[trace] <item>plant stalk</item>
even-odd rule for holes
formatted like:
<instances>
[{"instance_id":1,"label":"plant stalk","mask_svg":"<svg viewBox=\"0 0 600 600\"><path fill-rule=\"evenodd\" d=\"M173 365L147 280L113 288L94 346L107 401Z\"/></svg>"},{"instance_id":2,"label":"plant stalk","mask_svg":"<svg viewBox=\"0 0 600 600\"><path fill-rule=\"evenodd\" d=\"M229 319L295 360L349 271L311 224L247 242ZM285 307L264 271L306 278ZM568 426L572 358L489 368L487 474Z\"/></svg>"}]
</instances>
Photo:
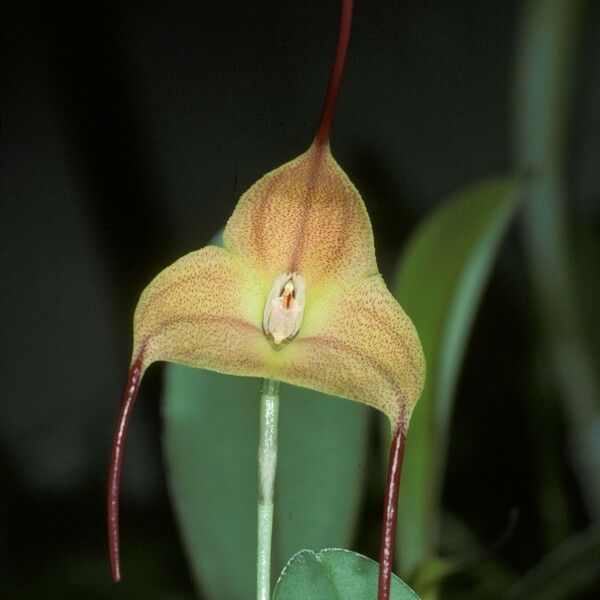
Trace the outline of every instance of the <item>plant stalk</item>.
<instances>
[{"instance_id":1,"label":"plant stalk","mask_svg":"<svg viewBox=\"0 0 600 600\"><path fill-rule=\"evenodd\" d=\"M258 457L258 526L257 549L257 600L270 600L271 594L271 552L274 506L274 490L277 460L277 444L279 405L279 382L265 379L263 383L260 404L260 423Z\"/></svg>"}]
</instances>

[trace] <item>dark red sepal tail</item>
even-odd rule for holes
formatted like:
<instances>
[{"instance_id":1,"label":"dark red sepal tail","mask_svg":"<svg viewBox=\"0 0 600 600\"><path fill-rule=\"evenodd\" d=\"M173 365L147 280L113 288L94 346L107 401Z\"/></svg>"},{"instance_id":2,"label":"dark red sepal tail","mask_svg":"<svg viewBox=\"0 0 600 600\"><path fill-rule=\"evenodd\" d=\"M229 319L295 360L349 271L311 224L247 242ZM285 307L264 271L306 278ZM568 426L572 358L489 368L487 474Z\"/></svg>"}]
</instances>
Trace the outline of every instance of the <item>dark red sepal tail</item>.
<instances>
[{"instance_id":1,"label":"dark red sepal tail","mask_svg":"<svg viewBox=\"0 0 600 600\"><path fill-rule=\"evenodd\" d=\"M342 0L342 5L339 34L334 61L323 107L315 138L316 143L320 146L325 146L329 141L333 120L345 65L346 58L350 35L353 6L353 0Z\"/></svg>"},{"instance_id":2,"label":"dark red sepal tail","mask_svg":"<svg viewBox=\"0 0 600 600\"><path fill-rule=\"evenodd\" d=\"M119 538L119 499L120 483L126 436L132 412L139 390L142 374L142 364L143 358L140 354L129 369L127 379L122 398L113 439L112 449L109 472L107 501L108 517L108 539L111 573L114 581L119 582L121 578Z\"/></svg>"},{"instance_id":3,"label":"dark red sepal tail","mask_svg":"<svg viewBox=\"0 0 600 600\"><path fill-rule=\"evenodd\" d=\"M401 422L396 427L393 433L390 451L387 475L382 529L380 546L379 569L379 583L377 600L389 600L390 594L393 563L394 542L397 518L398 496L399 486L406 439L406 424Z\"/></svg>"}]
</instances>

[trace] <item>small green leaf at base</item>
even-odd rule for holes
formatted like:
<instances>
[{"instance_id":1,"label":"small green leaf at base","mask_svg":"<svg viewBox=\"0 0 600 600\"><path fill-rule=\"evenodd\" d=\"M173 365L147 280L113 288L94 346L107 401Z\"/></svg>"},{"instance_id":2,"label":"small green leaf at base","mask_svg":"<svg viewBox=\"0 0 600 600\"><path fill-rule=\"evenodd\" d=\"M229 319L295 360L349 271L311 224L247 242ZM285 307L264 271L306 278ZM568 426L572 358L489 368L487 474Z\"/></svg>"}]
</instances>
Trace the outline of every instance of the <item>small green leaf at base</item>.
<instances>
[{"instance_id":1,"label":"small green leaf at base","mask_svg":"<svg viewBox=\"0 0 600 600\"><path fill-rule=\"evenodd\" d=\"M325 549L318 552L304 549L293 556L283 570L277 582L272 600L373 600L377 597L378 575L378 563L357 553L343 549ZM391 600L418 600L418 596L397 576L392 575Z\"/></svg>"}]
</instances>

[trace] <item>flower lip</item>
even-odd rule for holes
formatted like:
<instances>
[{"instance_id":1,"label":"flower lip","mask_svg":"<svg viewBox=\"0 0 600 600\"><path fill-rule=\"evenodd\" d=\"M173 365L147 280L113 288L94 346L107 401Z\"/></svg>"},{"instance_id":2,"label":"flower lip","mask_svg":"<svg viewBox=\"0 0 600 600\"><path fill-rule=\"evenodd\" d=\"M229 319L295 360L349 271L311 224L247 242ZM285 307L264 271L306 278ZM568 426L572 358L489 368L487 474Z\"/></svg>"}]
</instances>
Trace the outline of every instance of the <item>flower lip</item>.
<instances>
[{"instance_id":1,"label":"flower lip","mask_svg":"<svg viewBox=\"0 0 600 600\"><path fill-rule=\"evenodd\" d=\"M305 295L306 283L304 277L295 272L289 272L278 275L275 280L267 297L263 317L263 332L278 348L284 341L290 341L297 333L301 325L305 303Z\"/></svg>"}]
</instances>

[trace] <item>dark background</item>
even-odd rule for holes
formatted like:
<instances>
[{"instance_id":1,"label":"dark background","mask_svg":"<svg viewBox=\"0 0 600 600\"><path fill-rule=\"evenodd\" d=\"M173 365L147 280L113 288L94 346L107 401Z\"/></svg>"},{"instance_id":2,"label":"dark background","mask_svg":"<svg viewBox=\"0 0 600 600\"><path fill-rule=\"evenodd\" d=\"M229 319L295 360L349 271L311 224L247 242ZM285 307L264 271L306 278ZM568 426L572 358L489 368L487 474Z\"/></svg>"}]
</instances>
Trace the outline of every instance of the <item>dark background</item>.
<instances>
[{"instance_id":1,"label":"dark background","mask_svg":"<svg viewBox=\"0 0 600 600\"><path fill-rule=\"evenodd\" d=\"M105 485L112 430L131 347L131 318L138 295L154 274L184 253L202 246L223 226L241 193L261 175L301 152L310 144L318 119L337 34L338 1L273 1L257 2L83 3L78 6L18 4L3 8L2 191L0 210L1 395L0 400L0 596L13 598L192 598L193 591L167 496L160 448L159 369L148 374L128 441L123 494L124 552L128 556L127 581L118 587L110 583L105 540ZM407 235L431 208L464 184L484 176L512 171L511 100L519 1L378 3L358 0L346 73L332 139L332 151L363 195L373 223L380 268L389 277ZM574 531L587 525L587 515L561 436L561 419L552 390L540 391L530 383L536 366L532 350L537 316L531 304L518 223L507 239L478 316L458 392L444 504L485 543L500 534L512 505L522 511L517 531L499 555L514 571L524 572L539 560L549 545L541 526L535 446L536 424L529 405L544 400L556 426L556 485L567 490L571 514L558 516ZM572 111L568 180L575 270L580 277L587 316L598 324L600 216L600 5L591 1ZM595 327L588 327L591 343L600 351ZM356 548L377 553L359 538Z\"/></svg>"}]
</instances>

